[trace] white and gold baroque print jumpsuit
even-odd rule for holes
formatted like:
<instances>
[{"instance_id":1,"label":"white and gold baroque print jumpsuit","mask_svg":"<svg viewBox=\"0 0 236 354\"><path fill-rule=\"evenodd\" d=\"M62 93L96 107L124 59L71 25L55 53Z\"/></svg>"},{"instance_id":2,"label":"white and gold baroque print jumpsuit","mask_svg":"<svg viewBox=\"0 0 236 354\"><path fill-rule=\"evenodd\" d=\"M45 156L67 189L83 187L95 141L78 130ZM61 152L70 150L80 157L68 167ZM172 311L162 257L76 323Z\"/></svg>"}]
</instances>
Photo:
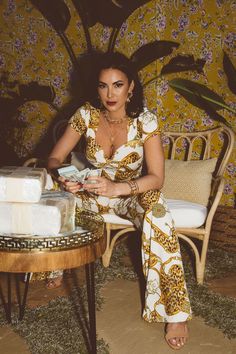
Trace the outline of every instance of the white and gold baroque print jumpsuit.
<instances>
[{"instance_id":1,"label":"white and gold baroque print jumpsuit","mask_svg":"<svg viewBox=\"0 0 236 354\"><path fill-rule=\"evenodd\" d=\"M99 196L86 192L80 192L77 196L77 203L79 207L83 207L101 214L106 213L112 213L131 220L142 233L142 255L143 269L146 280L145 305L142 317L149 322L181 322L191 319L191 310L185 282L183 269L178 240L174 228L173 221L162 193L158 190L150 190L135 196L109 197ZM96 142L95 136L99 123L99 111L87 103L76 112L69 122L74 129L86 138L86 156L89 162L96 168L102 170L102 176L115 181L124 181L140 177L144 158L144 142L153 135L160 134L156 116L146 109L138 118L133 119L129 118L128 135L127 143L118 148L111 158L106 158L102 149Z\"/></svg>"}]
</instances>

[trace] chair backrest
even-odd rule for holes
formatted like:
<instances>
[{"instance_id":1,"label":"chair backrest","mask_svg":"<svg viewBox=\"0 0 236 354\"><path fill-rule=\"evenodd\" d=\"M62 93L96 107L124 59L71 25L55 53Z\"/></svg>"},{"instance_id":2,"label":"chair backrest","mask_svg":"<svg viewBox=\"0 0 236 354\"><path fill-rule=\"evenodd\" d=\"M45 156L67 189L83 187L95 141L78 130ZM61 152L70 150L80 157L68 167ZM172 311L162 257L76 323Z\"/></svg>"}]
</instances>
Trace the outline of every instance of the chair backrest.
<instances>
[{"instance_id":1,"label":"chair backrest","mask_svg":"<svg viewBox=\"0 0 236 354\"><path fill-rule=\"evenodd\" d=\"M215 157L217 158L215 170L213 174L214 178L221 177L223 174L231 153L233 149L235 136L233 131L226 126L222 126L208 130L193 132L163 132L163 143L166 159L175 159L187 161L192 160L204 160Z\"/></svg>"}]
</instances>

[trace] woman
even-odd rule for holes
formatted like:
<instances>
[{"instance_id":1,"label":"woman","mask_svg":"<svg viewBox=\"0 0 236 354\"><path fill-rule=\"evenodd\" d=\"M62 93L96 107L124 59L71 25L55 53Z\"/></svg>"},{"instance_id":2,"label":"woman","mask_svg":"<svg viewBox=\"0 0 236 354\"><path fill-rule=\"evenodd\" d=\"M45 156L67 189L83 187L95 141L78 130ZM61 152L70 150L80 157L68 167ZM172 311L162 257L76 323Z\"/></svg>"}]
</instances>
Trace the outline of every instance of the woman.
<instances>
[{"instance_id":1,"label":"woman","mask_svg":"<svg viewBox=\"0 0 236 354\"><path fill-rule=\"evenodd\" d=\"M97 169L101 169L102 173L100 177L89 177L94 183L86 182L83 186L84 191L80 193L81 185L77 183L67 181L60 177L65 189L77 195L77 204L99 213L115 213L121 216L132 220L137 227L142 230L142 253L143 269L146 279L145 307L143 313L143 318L149 322L166 322L166 341L174 349L179 349L185 344L188 334L187 322L191 317L191 311L185 283L181 258L178 241L171 216L160 190L163 184L164 176L164 157L157 120L155 115L143 108L143 94L141 84L130 60L120 53L102 54L97 63L97 71L95 78L96 98L92 101L79 108L71 119L65 132L54 148L49 157L48 168L53 169L59 167L84 134L86 141L86 155L89 162ZM145 162L147 174L142 175L142 169Z\"/></svg>"}]
</instances>

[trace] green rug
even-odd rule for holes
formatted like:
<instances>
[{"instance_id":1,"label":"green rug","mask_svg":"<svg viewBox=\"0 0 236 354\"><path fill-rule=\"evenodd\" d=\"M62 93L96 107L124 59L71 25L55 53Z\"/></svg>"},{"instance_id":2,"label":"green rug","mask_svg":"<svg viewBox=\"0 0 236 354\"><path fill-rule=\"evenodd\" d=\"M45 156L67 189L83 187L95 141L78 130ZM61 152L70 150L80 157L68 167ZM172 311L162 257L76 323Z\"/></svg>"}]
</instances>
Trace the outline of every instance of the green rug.
<instances>
[{"instance_id":1,"label":"green rug","mask_svg":"<svg viewBox=\"0 0 236 354\"><path fill-rule=\"evenodd\" d=\"M70 297L59 297L52 301L46 306L41 306L34 309L27 309L23 321L17 323L16 318L13 322L12 328L27 341L31 354L88 354L88 344L86 338L86 333L87 323L84 319L86 316L86 294L85 289L76 290L76 288L72 290ZM208 325L219 328L228 338L236 338L236 300L232 298L227 297L216 294L208 290L207 286L198 286L196 283L189 256L187 251L183 248L183 254L186 278L194 316L201 316ZM100 290L106 283L118 278L131 280L132 281L138 279L137 273L133 266L125 264L124 260L133 245L127 245L123 242L118 245L112 257L111 267L104 269L99 261L96 264L96 286L97 306L99 310L102 306L103 300L100 295ZM232 254L215 248L211 246L208 254L206 274L206 279L212 279L230 273L235 272L236 254ZM98 354L109 354L109 347L101 338L98 342ZM4 314L2 310L0 312L0 325L6 325Z\"/></svg>"}]
</instances>

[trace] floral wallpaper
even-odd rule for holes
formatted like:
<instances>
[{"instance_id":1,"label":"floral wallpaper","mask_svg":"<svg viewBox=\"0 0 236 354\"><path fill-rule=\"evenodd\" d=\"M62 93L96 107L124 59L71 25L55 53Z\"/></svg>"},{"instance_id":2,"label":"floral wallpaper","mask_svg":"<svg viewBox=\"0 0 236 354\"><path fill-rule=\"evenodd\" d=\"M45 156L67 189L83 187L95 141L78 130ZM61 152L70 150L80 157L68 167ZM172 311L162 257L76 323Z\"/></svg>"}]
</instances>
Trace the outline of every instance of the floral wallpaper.
<instances>
[{"instance_id":1,"label":"floral wallpaper","mask_svg":"<svg viewBox=\"0 0 236 354\"><path fill-rule=\"evenodd\" d=\"M195 59L202 59L206 60L203 73L193 71L174 73L163 76L145 86L145 93L146 105L158 115L162 130L190 131L206 129L217 126L217 122L208 116L204 111L189 103L179 94L169 86L168 81L174 78L183 78L190 79L205 85L219 94L230 107L236 109L236 97L228 88L226 76L223 69L223 50L228 54L232 62L236 67L236 31L233 19L236 15L236 1L210 0L154 0L145 2L130 15L123 23L116 39L114 50L122 52L129 56L142 46L155 40L177 41L180 45L171 54L152 62L139 72L143 83L147 82L159 74L162 67L170 61L176 54L187 55L192 54ZM70 77L73 66L71 59L59 35L52 26L29 0L1 0L0 5L0 47L0 75L4 74L11 85L10 90L18 95L19 84L26 84L32 82L52 87L54 92L53 102L41 102L37 100L32 100L21 105L12 123L5 127L1 132L9 145L21 160L25 160L34 153L39 143L45 136L56 117L70 101ZM86 38L81 19L72 0L64 0L70 12L70 20L65 32L76 57L87 50ZM220 204L232 206L235 204L236 182L236 148L234 150L225 173L226 183L224 193ZM88 29L93 47L106 52L113 28L96 23ZM236 132L235 114L223 109L220 113ZM1 82L0 85L1 95L7 97L9 93ZM49 140L48 147L53 143Z\"/></svg>"}]
</instances>

